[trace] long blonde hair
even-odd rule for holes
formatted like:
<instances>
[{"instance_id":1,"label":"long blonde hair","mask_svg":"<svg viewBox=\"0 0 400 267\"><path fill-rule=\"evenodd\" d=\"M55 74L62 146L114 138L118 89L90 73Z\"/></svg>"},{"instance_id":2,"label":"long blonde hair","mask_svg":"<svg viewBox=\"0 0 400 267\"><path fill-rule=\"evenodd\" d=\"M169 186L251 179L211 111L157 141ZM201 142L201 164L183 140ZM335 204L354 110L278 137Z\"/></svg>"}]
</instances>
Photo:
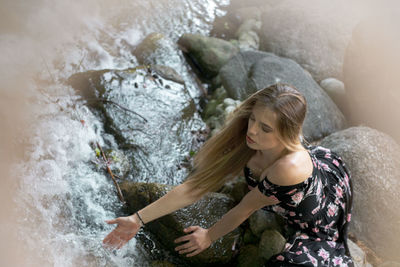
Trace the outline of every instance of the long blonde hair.
<instances>
[{"instance_id":1,"label":"long blonde hair","mask_svg":"<svg viewBox=\"0 0 400 267\"><path fill-rule=\"evenodd\" d=\"M246 143L246 137L249 117L255 104L262 104L274 111L277 116L277 137L286 148L290 151L297 151L302 137L302 125L306 115L307 105L305 98L299 91L292 86L285 84L278 83L256 92L251 95L238 106L229 116L219 132L213 136L206 142L195 156L192 171L185 182L190 184L191 188L199 192L199 196L211 191L216 191L221 188L224 183L240 174L245 165L256 152L256 150L250 149Z\"/></svg>"}]
</instances>

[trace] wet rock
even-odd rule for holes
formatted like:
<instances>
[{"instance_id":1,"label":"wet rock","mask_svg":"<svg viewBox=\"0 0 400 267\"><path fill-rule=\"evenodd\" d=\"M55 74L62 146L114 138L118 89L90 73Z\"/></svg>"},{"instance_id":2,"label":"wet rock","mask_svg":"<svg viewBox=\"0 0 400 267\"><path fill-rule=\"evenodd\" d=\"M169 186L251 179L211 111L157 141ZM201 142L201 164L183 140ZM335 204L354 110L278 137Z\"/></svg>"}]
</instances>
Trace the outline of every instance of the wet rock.
<instances>
[{"instance_id":1,"label":"wet rock","mask_svg":"<svg viewBox=\"0 0 400 267\"><path fill-rule=\"evenodd\" d=\"M309 141L318 140L329 134L344 128L346 125L346 120L341 112L330 98L308 74L294 61L286 58L279 57L270 53L254 51L245 51L237 54L221 69L220 74L223 85L227 91L229 96L235 99L245 99L251 94L278 82L287 83L294 86L305 96L308 106L306 117L304 122L303 131L305 138ZM314 127L317 123L318 127Z\"/></svg>"},{"instance_id":2,"label":"wet rock","mask_svg":"<svg viewBox=\"0 0 400 267\"><path fill-rule=\"evenodd\" d=\"M253 234L258 237L260 238L263 232L268 229L273 230L275 230L279 232L282 232L281 226L281 222L274 213L268 212L264 210L260 209L253 213L249 218L249 222L250 228Z\"/></svg>"},{"instance_id":3,"label":"wet rock","mask_svg":"<svg viewBox=\"0 0 400 267\"><path fill-rule=\"evenodd\" d=\"M258 246L259 238L260 237L258 237L252 233L251 229L247 228L245 231L244 235L243 236L243 240L244 244L257 244Z\"/></svg>"},{"instance_id":4,"label":"wet rock","mask_svg":"<svg viewBox=\"0 0 400 267\"><path fill-rule=\"evenodd\" d=\"M150 265L150 267L174 267L177 266L167 261L152 261Z\"/></svg>"},{"instance_id":5,"label":"wet rock","mask_svg":"<svg viewBox=\"0 0 400 267\"><path fill-rule=\"evenodd\" d=\"M155 73L159 74L162 78L173 81L177 83L183 84L185 83L182 77L173 69L167 66L159 65L152 65L152 69L153 69Z\"/></svg>"},{"instance_id":6,"label":"wet rock","mask_svg":"<svg viewBox=\"0 0 400 267\"><path fill-rule=\"evenodd\" d=\"M162 50L171 46L168 44L169 40L163 34L159 33L150 33L132 52L136 57L137 58L139 63L142 64L156 64L156 54Z\"/></svg>"},{"instance_id":7,"label":"wet rock","mask_svg":"<svg viewBox=\"0 0 400 267\"><path fill-rule=\"evenodd\" d=\"M251 244L245 246L241 248L239 253L237 266L240 267L246 267L250 266L255 267L262 267L264 262L264 259L260 257L258 247L255 245L251 245Z\"/></svg>"},{"instance_id":8,"label":"wet rock","mask_svg":"<svg viewBox=\"0 0 400 267\"><path fill-rule=\"evenodd\" d=\"M235 204L239 203L242 199L249 191L247 183L244 177L239 176L239 177L233 180L226 183L225 183L220 192L221 193L226 194L230 196L234 199L235 203Z\"/></svg>"},{"instance_id":9,"label":"wet rock","mask_svg":"<svg viewBox=\"0 0 400 267\"><path fill-rule=\"evenodd\" d=\"M178 43L181 48L189 57L192 62L200 71L206 78L211 78L217 75L221 67L234 55L240 50L229 42L224 40L212 37L208 37L198 34L184 34L178 41Z\"/></svg>"},{"instance_id":10,"label":"wet rock","mask_svg":"<svg viewBox=\"0 0 400 267\"><path fill-rule=\"evenodd\" d=\"M160 33L151 33L143 39L141 43L132 51L133 55L137 58L139 64L146 65L150 65L153 71L165 79L176 82L176 83L185 84L192 98L196 100L201 96L201 89L197 87L197 82L191 73L189 73L185 59L177 44L169 38ZM168 89L170 85L165 83L164 87Z\"/></svg>"},{"instance_id":11,"label":"wet rock","mask_svg":"<svg viewBox=\"0 0 400 267\"><path fill-rule=\"evenodd\" d=\"M206 228L210 227L215 223L226 213L233 207L233 200L225 195L218 193L209 193L196 203L146 224L145 230L154 234L157 238L159 244L176 256L187 261L192 266L203 266L207 265L214 266L226 264L232 260L233 255L232 246L236 237L240 234L238 229L235 230L221 238L212 244L211 247L196 256L188 258L184 255L180 255L174 250L177 245L173 242L177 238L184 235L183 229L189 226L196 225ZM133 213L158 199L168 192L173 187L164 185L152 183L132 183L126 182L121 185L121 189L129 205L128 213Z\"/></svg>"},{"instance_id":12,"label":"wet rock","mask_svg":"<svg viewBox=\"0 0 400 267\"><path fill-rule=\"evenodd\" d=\"M398 253L400 246L399 242L400 234L398 223L400 220L400 213L398 208L399 202L398 193L400 189L400 183L399 179L400 175L400 147L390 136L371 128L362 126L358 126L334 133L324 138L320 144L338 153L343 159L351 174L354 190L352 218L349 230L370 248L380 255L387 259L399 261L400 257Z\"/></svg>"},{"instance_id":13,"label":"wet rock","mask_svg":"<svg viewBox=\"0 0 400 267\"><path fill-rule=\"evenodd\" d=\"M266 260L270 259L272 255L279 253L283 250L286 242L286 240L278 231L274 230L265 230L262 234L259 245L259 252L260 256L264 258Z\"/></svg>"},{"instance_id":14,"label":"wet rock","mask_svg":"<svg viewBox=\"0 0 400 267\"><path fill-rule=\"evenodd\" d=\"M193 100L183 84L162 78L150 68L140 66L136 68L123 70L108 70L80 73L70 77L69 82L76 90L86 92L88 104L103 116L105 131L113 135L121 149L125 150L128 157L131 161L132 170L130 174L138 180L149 181L155 181L172 184L183 180L187 175L186 169L179 167L183 159L192 151L197 151L198 147L194 146L197 135L192 133L206 128L196 110Z\"/></svg>"},{"instance_id":15,"label":"wet rock","mask_svg":"<svg viewBox=\"0 0 400 267\"><path fill-rule=\"evenodd\" d=\"M362 16L361 8L353 8L353 4L343 0L330 2L316 0L306 1L286 0L288 1L281 1L273 7L265 11L262 16L262 28L260 32L261 46L261 50L268 51L281 56L289 58L294 60L311 73L316 81L320 81L326 78L331 77L342 79L343 60L346 48L350 40L352 31Z\"/></svg>"}]
</instances>

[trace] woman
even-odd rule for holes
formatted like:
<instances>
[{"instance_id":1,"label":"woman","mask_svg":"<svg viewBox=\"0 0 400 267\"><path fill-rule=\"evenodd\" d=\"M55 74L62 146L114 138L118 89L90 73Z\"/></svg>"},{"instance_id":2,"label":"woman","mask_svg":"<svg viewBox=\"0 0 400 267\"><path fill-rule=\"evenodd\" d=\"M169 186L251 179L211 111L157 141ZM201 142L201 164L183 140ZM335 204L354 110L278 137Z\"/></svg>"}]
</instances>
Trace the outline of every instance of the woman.
<instances>
[{"instance_id":1,"label":"woman","mask_svg":"<svg viewBox=\"0 0 400 267\"><path fill-rule=\"evenodd\" d=\"M276 84L255 93L243 102L231 115L221 130L207 141L195 157L193 170L186 181L158 200L130 216L117 218L106 223L118 225L102 242L107 246L120 248L133 237L144 224L195 202L208 192L218 190L227 181L240 174L244 175L251 190L244 196L240 203L231 210L209 229L204 229L198 226L191 226L184 230L188 234L175 240L176 244L186 241L175 249L192 257L208 248L214 241L235 229L254 212L261 208L277 213L287 219L288 223L295 229L295 234L288 239L282 252L271 257L265 266L354 266L347 244L347 230L351 215L352 195L352 187L349 173L342 159L334 152L320 146L303 146L301 142L302 134L302 125L305 118L307 105L304 96L294 88L285 84Z\"/></svg>"}]
</instances>

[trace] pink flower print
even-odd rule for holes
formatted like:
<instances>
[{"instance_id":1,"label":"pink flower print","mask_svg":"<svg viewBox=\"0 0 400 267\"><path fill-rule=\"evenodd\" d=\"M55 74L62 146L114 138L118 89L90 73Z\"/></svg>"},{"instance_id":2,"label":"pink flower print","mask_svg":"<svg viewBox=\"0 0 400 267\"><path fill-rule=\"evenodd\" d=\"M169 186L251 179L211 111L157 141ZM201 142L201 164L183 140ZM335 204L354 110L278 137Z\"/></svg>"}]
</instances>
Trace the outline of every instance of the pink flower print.
<instances>
[{"instance_id":1,"label":"pink flower print","mask_svg":"<svg viewBox=\"0 0 400 267\"><path fill-rule=\"evenodd\" d=\"M303 243L304 242L299 242L298 246L299 245L300 247Z\"/></svg>"},{"instance_id":2,"label":"pink flower print","mask_svg":"<svg viewBox=\"0 0 400 267\"><path fill-rule=\"evenodd\" d=\"M347 216L347 222L350 222L351 220L351 216L350 212Z\"/></svg>"},{"instance_id":3,"label":"pink flower print","mask_svg":"<svg viewBox=\"0 0 400 267\"><path fill-rule=\"evenodd\" d=\"M263 182L263 187L264 185L265 189L270 189L271 187L266 181L265 179Z\"/></svg>"},{"instance_id":4,"label":"pink flower print","mask_svg":"<svg viewBox=\"0 0 400 267\"><path fill-rule=\"evenodd\" d=\"M301 255L302 253L302 251L296 251L296 255Z\"/></svg>"},{"instance_id":5,"label":"pink flower print","mask_svg":"<svg viewBox=\"0 0 400 267\"><path fill-rule=\"evenodd\" d=\"M336 205L340 205L341 203L339 199L340 198L335 198L334 202Z\"/></svg>"},{"instance_id":6,"label":"pink flower print","mask_svg":"<svg viewBox=\"0 0 400 267\"><path fill-rule=\"evenodd\" d=\"M297 189L294 189L290 191L285 194L290 195L297 191Z\"/></svg>"},{"instance_id":7,"label":"pink flower print","mask_svg":"<svg viewBox=\"0 0 400 267\"><path fill-rule=\"evenodd\" d=\"M283 208L279 206L275 206L272 208L274 212L275 211L276 213L280 213L281 214L285 213L286 210Z\"/></svg>"},{"instance_id":8,"label":"pink flower print","mask_svg":"<svg viewBox=\"0 0 400 267\"><path fill-rule=\"evenodd\" d=\"M318 263L317 260L308 253L307 254L307 255L313 265L313 266L317 266Z\"/></svg>"},{"instance_id":9,"label":"pink flower print","mask_svg":"<svg viewBox=\"0 0 400 267\"><path fill-rule=\"evenodd\" d=\"M324 170L330 170L329 166L326 164L321 162L321 165Z\"/></svg>"},{"instance_id":10,"label":"pink flower print","mask_svg":"<svg viewBox=\"0 0 400 267\"><path fill-rule=\"evenodd\" d=\"M318 231L320 230L316 227L312 228L312 231L316 233L320 232Z\"/></svg>"},{"instance_id":11,"label":"pink flower print","mask_svg":"<svg viewBox=\"0 0 400 267\"><path fill-rule=\"evenodd\" d=\"M299 192L297 193L291 197L293 201L297 204L300 203L303 198L304 195L303 192Z\"/></svg>"},{"instance_id":12,"label":"pink flower print","mask_svg":"<svg viewBox=\"0 0 400 267\"><path fill-rule=\"evenodd\" d=\"M300 220L294 220L295 223L300 223Z\"/></svg>"},{"instance_id":13,"label":"pink flower print","mask_svg":"<svg viewBox=\"0 0 400 267\"><path fill-rule=\"evenodd\" d=\"M284 257L281 255L279 255L275 258L280 261L284 261Z\"/></svg>"},{"instance_id":14,"label":"pink flower print","mask_svg":"<svg viewBox=\"0 0 400 267\"><path fill-rule=\"evenodd\" d=\"M306 234L303 233L299 236L303 239L309 239L309 236Z\"/></svg>"},{"instance_id":15,"label":"pink flower print","mask_svg":"<svg viewBox=\"0 0 400 267\"><path fill-rule=\"evenodd\" d=\"M327 243L331 248L335 248L336 244L334 241L327 241Z\"/></svg>"},{"instance_id":16,"label":"pink flower print","mask_svg":"<svg viewBox=\"0 0 400 267\"><path fill-rule=\"evenodd\" d=\"M321 239L319 238L314 239L317 241L321 241Z\"/></svg>"},{"instance_id":17,"label":"pink flower print","mask_svg":"<svg viewBox=\"0 0 400 267\"><path fill-rule=\"evenodd\" d=\"M336 192L335 193L337 197L342 198L343 196L343 190L340 186L336 185L334 187Z\"/></svg>"},{"instance_id":18,"label":"pink flower print","mask_svg":"<svg viewBox=\"0 0 400 267\"><path fill-rule=\"evenodd\" d=\"M297 214L295 212L291 211L289 213L290 216L295 216Z\"/></svg>"},{"instance_id":19,"label":"pink flower print","mask_svg":"<svg viewBox=\"0 0 400 267\"><path fill-rule=\"evenodd\" d=\"M331 217L335 216L337 212L338 208L338 206L332 203L331 202L328 206L328 210L327 215Z\"/></svg>"},{"instance_id":20,"label":"pink flower print","mask_svg":"<svg viewBox=\"0 0 400 267\"><path fill-rule=\"evenodd\" d=\"M317 213L320 209L320 208L318 205L316 208L311 211L311 212L313 215Z\"/></svg>"},{"instance_id":21,"label":"pink flower print","mask_svg":"<svg viewBox=\"0 0 400 267\"><path fill-rule=\"evenodd\" d=\"M316 223L317 225L321 224L322 220L317 220Z\"/></svg>"},{"instance_id":22,"label":"pink flower print","mask_svg":"<svg viewBox=\"0 0 400 267\"><path fill-rule=\"evenodd\" d=\"M304 245L303 250L306 254L308 252L308 248L305 246Z\"/></svg>"},{"instance_id":23,"label":"pink flower print","mask_svg":"<svg viewBox=\"0 0 400 267\"><path fill-rule=\"evenodd\" d=\"M335 159L332 161L333 163L334 164L337 166L339 166L339 162Z\"/></svg>"},{"instance_id":24,"label":"pink flower print","mask_svg":"<svg viewBox=\"0 0 400 267\"><path fill-rule=\"evenodd\" d=\"M330 153L326 153L324 157L327 158L331 158L331 154Z\"/></svg>"},{"instance_id":25,"label":"pink flower print","mask_svg":"<svg viewBox=\"0 0 400 267\"><path fill-rule=\"evenodd\" d=\"M335 241L338 240L339 235L338 231L335 231L335 233L332 239Z\"/></svg>"},{"instance_id":26,"label":"pink flower print","mask_svg":"<svg viewBox=\"0 0 400 267\"><path fill-rule=\"evenodd\" d=\"M318 252L318 256L322 257L324 260L325 261L329 259L329 254L325 249L321 248L320 248Z\"/></svg>"},{"instance_id":27,"label":"pink flower print","mask_svg":"<svg viewBox=\"0 0 400 267\"><path fill-rule=\"evenodd\" d=\"M305 223L299 223L300 228L304 229L308 227L308 226L307 222L303 222Z\"/></svg>"},{"instance_id":28,"label":"pink flower print","mask_svg":"<svg viewBox=\"0 0 400 267\"><path fill-rule=\"evenodd\" d=\"M340 266L341 265L343 261L342 257L338 256L334 256L333 262L336 267L336 265Z\"/></svg>"}]
</instances>

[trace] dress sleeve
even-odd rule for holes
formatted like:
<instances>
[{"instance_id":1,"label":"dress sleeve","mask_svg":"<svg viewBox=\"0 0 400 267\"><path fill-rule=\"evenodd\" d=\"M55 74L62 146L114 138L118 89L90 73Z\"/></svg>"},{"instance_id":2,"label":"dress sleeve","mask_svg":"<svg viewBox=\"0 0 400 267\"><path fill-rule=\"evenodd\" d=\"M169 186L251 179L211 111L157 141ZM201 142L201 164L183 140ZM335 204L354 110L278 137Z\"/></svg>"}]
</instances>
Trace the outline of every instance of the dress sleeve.
<instances>
[{"instance_id":1,"label":"dress sleeve","mask_svg":"<svg viewBox=\"0 0 400 267\"><path fill-rule=\"evenodd\" d=\"M290 205L295 206L300 203L304 196L303 191L301 186L297 185L283 186L274 184L267 179L267 177L266 177L258 184L258 188L260 191L262 193L268 197L271 197L281 202L283 202Z\"/></svg>"}]
</instances>

